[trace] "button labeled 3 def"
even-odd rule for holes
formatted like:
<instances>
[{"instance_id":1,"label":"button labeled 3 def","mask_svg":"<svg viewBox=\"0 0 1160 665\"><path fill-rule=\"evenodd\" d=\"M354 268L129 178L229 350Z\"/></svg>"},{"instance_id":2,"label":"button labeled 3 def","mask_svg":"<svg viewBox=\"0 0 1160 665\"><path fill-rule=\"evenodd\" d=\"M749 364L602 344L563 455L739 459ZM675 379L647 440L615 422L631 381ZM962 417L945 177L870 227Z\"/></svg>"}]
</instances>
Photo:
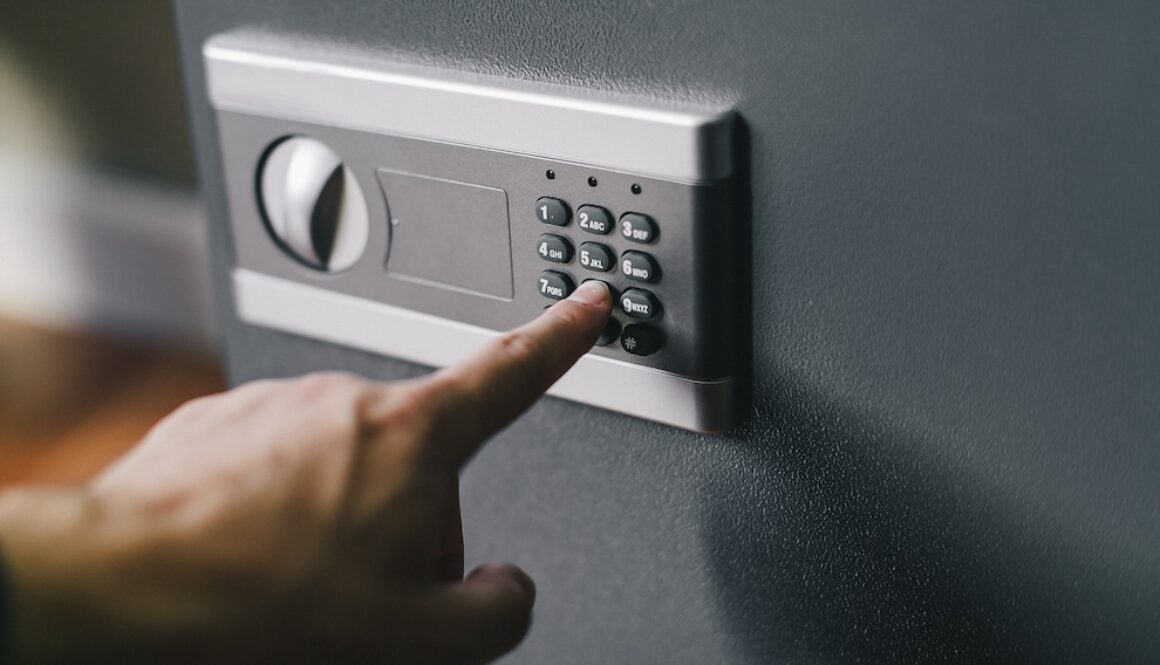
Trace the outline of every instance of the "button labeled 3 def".
<instances>
[{"instance_id":1,"label":"button labeled 3 def","mask_svg":"<svg viewBox=\"0 0 1160 665\"><path fill-rule=\"evenodd\" d=\"M621 236L629 240L641 243L652 243L657 238L658 232L656 225L651 218L644 214L629 212L620 217Z\"/></svg>"}]
</instances>

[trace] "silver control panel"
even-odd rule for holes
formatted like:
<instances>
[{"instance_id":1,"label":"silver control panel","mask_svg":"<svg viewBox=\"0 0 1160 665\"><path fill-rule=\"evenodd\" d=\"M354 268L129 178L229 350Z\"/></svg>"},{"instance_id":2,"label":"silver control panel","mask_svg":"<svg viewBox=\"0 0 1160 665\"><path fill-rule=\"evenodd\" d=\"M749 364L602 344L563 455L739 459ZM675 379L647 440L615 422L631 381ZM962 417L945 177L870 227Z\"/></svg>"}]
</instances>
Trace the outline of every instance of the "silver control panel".
<instances>
[{"instance_id":1,"label":"silver control panel","mask_svg":"<svg viewBox=\"0 0 1160 665\"><path fill-rule=\"evenodd\" d=\"M549 391L553 395L689 429L720 432L736 423L745 410L742 360L748 332L741 330L737 249L734 114L729 110L606 96L590 91L407 66L325 48L242 35L220 35L204 46L209 97L216 110L236 260L232 276L237 314L249 323L435 366L455 364L506 330L529 320L587 279L609 283L618 302L612 321L593 349Z\"/></svg>"}]
</instances>

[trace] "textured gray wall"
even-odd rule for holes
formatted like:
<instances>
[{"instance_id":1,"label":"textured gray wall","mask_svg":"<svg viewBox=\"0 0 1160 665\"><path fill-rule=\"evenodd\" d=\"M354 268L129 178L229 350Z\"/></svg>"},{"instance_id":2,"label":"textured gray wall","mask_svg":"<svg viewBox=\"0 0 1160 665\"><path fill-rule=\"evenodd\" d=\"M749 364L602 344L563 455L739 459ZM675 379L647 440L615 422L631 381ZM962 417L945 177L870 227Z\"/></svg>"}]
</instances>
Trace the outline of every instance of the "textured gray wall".
<instances>
[{"instance_id":1,"label":"textured gray wall","mask_svg":"<svg viewBox=\"0 0 1160 665\"><path fill-rule=\"evenodd\" d=\"M1160 649L1160 36L1160 4L1153 2L870 2L822 0L771 2L450 2L178 0L179 20L205 189L214 219L218 284L234 380L338 368L383 378L411 376L421 368L240 325L230 315L224 275L230 259L211 114L205 102L198 50L204 37L239 25L358 45L390 58L611 89L736 102L749 127L752 149L755 410L747 426L727 436L700 436L548 399L491 444L464 476L469 560L510 559L525 565L541 584L535 627L511 663L1156 662Z\"/></svg>"}]
</instances>

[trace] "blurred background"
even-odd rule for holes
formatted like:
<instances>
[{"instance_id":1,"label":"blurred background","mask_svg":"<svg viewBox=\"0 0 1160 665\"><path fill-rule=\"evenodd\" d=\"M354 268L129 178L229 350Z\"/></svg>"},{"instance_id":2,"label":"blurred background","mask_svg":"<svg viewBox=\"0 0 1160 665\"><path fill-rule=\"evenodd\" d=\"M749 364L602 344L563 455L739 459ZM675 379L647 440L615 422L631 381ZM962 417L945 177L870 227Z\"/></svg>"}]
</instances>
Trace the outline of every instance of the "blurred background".
<instances>
[{"instance_id":1,"label":"blurred background","mask_svg":"<svg viewBox=\"0 0 1160 665\"><path fill-rule=\"evenodd\" d=\"M0 247L6 251L0 262L0 484L27 481L75 481L89 476L140 438L155 420L190 397L220 389L224 384L213 339L203 218L197 195L171 5L157 0L120 0L108 4L81 0L10 0L0 3Z\"/></svg>"}]
</instances>

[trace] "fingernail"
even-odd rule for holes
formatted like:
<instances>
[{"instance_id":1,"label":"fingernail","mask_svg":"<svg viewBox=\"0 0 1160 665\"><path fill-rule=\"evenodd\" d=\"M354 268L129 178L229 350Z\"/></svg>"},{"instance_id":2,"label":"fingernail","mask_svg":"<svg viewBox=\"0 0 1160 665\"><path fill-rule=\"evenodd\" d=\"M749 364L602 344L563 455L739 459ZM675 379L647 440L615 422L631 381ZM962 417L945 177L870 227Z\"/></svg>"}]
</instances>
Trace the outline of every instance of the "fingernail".
<instances>
[{"instance_id":1,"label":"fingernail","mask_svg":"<svg viewBox=\"0 0 1160 665\"><path fill-rule=\"evenodd\" d=\"M569 300L591 305L596 305L601 304L610 299L610 293L607 284L598 280L591 280L583 283L569 296Z\"/></svg>"}]
</instances>

